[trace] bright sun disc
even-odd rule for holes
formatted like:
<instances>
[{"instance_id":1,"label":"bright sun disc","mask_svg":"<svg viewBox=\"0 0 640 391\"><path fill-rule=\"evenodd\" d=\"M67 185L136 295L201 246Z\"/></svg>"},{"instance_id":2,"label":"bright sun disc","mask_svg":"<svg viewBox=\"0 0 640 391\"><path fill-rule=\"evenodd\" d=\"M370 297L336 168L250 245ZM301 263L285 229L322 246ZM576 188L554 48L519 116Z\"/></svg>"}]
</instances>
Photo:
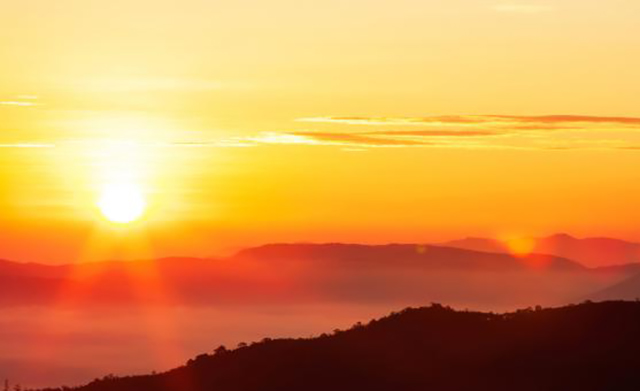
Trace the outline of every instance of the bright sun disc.
<instances>
[{"instance_id":1,"label":"bright sun disc","mask_svg":"<svg viewBox=\"0 0 640 391\"><path fill-rule=\"evenodd\" d=\"M103 215L109 220L116 223L129 223L134 221L141 217L146 207L146 203L141 191L137 186L129 184L112 184L104 187L98 203L98 205Z\"/></svg>"}]
</instances>

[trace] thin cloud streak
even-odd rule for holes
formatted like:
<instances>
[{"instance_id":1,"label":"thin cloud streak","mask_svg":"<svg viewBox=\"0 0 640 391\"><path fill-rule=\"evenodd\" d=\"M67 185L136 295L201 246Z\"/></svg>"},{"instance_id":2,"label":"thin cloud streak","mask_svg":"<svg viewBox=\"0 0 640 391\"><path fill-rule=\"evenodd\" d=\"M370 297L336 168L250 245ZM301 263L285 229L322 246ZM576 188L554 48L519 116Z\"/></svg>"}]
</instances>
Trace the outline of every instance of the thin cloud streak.
<instances>
[{"instance_id":1,"label":"thin cloud streak","mask_svg":"<svg viewBox=\"0 0 640 391\"><path fill-rule=\"evenodd\" d=\"M252 134L196 140L172 140L144 143L148 147L171 148L244 148L270 145L335 146L345 149L398 148L500 149L557 151L576 150L635 150L640 143L640 118L575 115L518 116L510 115L450 115L448 116L396 117L325 117L303 118L298 122L332 125L330 129L316 129L260 132ZM51 147L55 145L38 143L4 144L4 148L24 148Z\"/></svg>"},{"instance_id":2,"label":"thin cloud streak","mask_svg":"<svg viewBox=\"0 0 640 391\"><path fill-rule=\"evenodd\" d=\"M640 127L640 118L632 117L615 117L572 115L521 116L503 115L456 115L454 116L399 117L315 117L298 119L299 122L343 124L354 125L394 125L431 126L435 125L448 126L454 125L459 126L472 126L481 124L488 125L518 125L521 130L523 125L528 127L533 126L537 128L552 129L568 124L609 124L632 125Z\"/></svg>"},{"instance_id":3,"label":"thin cloud streak","mask_svg":"<svg viewBox=\"0 0 640 391\"><path fill-rule=\"evenodd\" d=\"M473 137L496 136L502 134L501 132L480 130L393 130L389 131L378 131L366 132L362 134L377 136L402 136L425 137L423 136L432 137Z\"/></svg>"},{"instance_id":4,"label":"thin cloud streak","mask_svg":"<svg viewBox=\"0 0 640 391\"><path fill-rule=\"evenodd\" d=\"M368 146L432 146L454 148L507 148L549 150L569 150L586 149L609 150L623 148L628 145L637 145L640 141L640 118L616 116L563 115L522 116L512 115L449 115L445 116L402 117L371 117L353 116L300 118L298 122L321 124L369 127L384 127L384 130L358 129L332 130L328 132L295 132L296 135L307 137L317 143L331 143L350 144L361 147ZM419 130L407 129L416 126L424 127ZM607 135L614 135L613 139Z\"/></svg>"},{"instance_id":5,"label":"thin cloud streak","mask_svg":"<svg viewBox=\"0 0 640 391\"><path fill-rule=\"evenodd\" d=\"M0 100L0 106L8 106L23 107L27 107L38 106L37 99L38 101L39 97L35 95L19 95L17 96L5 97L5 100Z\"/></svg>"},{"instance_id":6,"label":"thin cloud streak","mask_svg":"<svg viewBox=\"0 0 640 391\"><path fill-rule=\"evenodd\" d=\"M376 137L365 134L326 132L296 132L291 134L317 143L326 144L348 145L355 146L384 146L388 147L409 146L424 146L434 144L424 139L409 139L380 137Z\"/></svg>"},{"instance_id":7,"label":"thin cloud streak","mask_svg":"<svg viewBox=\"0 0 640 391\"><path fill-rule=\"evenodd\" d=\"M5 106L9 106L28 107L37 106L37 103L32 102L18 101L0 101L0 105Z\"/></svg>"}]
</instances>

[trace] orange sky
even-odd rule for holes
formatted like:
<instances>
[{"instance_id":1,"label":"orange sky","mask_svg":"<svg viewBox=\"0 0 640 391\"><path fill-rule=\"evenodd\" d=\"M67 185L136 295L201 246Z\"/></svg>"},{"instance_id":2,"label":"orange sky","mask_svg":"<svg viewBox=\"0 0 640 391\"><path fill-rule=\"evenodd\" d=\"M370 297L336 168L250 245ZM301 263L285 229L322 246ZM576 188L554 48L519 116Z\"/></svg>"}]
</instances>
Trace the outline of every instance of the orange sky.
<instances>
[{"instance_id":1,"label":"orange sky","mask_svg":"<svg viewBox=\"0 0 640 391\"><path fill-rule=\"evenodd\" d=\"M640 111L636 102L640 88L640 38L637 21L640 3L622 0L490 1L462 0L336 1L140 1L35 0L2 4L0 11L0 224L0 257L51 262L177 254L206 256L264 242L289 241L413 242L443 240L467 235L508 236L570 232L579 236L606 235L639 240L637 196L640 192ZM140 221L120 226L107 221L97 206L105 187L121 183L133 184L143 194L147 207Z\"/></svg>"}]
</instances>

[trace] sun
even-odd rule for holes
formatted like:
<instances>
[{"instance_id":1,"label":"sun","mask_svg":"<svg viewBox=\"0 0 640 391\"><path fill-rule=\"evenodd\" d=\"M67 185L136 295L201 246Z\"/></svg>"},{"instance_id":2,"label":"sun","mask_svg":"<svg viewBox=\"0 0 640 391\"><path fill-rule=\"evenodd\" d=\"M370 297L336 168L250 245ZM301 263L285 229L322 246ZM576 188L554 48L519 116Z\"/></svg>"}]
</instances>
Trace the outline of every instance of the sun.
<instances>
[{"instance_id":1,"label":"sun","mask_svg":"<svg viewBox=\"0 0 640 391\"><path fill-rule=\"evenodd\" d=\"M110 184L104 186L98 202L98 206L103 214L109 221L120 224L124 224L133 222L139 219L143 214L146 207L146 203L143 194L139 187L133 184Z\"/></svg>"}]
</instances>

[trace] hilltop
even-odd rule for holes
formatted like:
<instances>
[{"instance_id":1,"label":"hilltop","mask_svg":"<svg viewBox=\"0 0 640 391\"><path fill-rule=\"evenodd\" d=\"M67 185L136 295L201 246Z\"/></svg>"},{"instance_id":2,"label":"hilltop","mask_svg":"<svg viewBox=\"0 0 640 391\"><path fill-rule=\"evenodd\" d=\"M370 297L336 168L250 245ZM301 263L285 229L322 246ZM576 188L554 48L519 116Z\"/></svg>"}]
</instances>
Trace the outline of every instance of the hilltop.
<instances>
[{"instance_id":1,"label":"hilltop","mask_svg":"<svg viewBox=\"0 0 640 391\"><path fill-rule=\"evenodd\" d=\"M345 390L395 391L400 390L579 390L637 390L640 385L638 374L640 339L640 302L588 303L551 309L527 309L504 314L458 311L439 305L421 308L410 308L350 329L308 339L291 339L267 340L232 350L220 347L210 354L200 355L183 366L161 374L118 378L110 376L73 390L78 391L237 391L304 390L308 391Z\"/></svg>"}]
</instances>

